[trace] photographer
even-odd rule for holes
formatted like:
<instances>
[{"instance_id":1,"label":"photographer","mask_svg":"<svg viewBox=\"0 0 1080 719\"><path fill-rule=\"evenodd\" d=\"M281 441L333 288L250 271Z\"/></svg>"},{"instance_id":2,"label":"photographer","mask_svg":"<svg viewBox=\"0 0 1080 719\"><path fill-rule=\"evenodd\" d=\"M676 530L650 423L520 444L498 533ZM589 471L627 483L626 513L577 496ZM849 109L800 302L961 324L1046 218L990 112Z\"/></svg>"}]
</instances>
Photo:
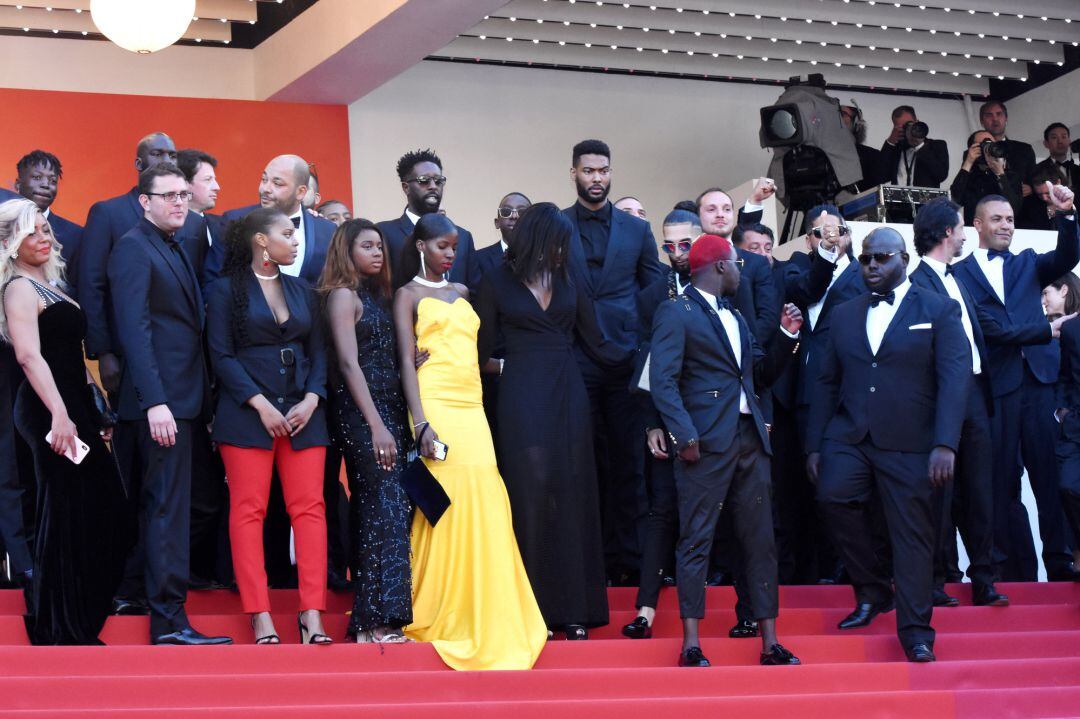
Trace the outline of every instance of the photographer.
<instances>
[{"instance_id":1,"label":"photographer","mask_svg":"<svg viewBox=\"0 0 1080 719\"><path fill-rule=\"evenodd\" d=\"M1007 162L1004 156L1007 150L1004 143L996 142L990 132L983 129L972 134L968 140L968 147L961 169L954 179L950 189L953 200L964 207L964 220L966 225L972 225L975 213L975 207L982 198L988 195L1001 195L1007 198L1013 207L1021 207L1021 176L1007 167Z\"/></svg>"},{"instance_id":2,"label":"photographer","mask_svg":"<svg viewBox=\"0 0 1080 719\"><path fill-rule=\"evenodd\" d=\"M880 155L879 151L865 144L867 132L867 124L863 117L861 109L854 105L840 105L841 120L845 129L851 132L855 139L855 148L857 153L862 174L862 178L857 184L860 191L888 182L889 178L882 176Z\"/></svg>"},{"instance_id":3,"label":"photographer","mask_svg":"<svg viewBox=\"0 0 1080 719\"><path fill-rule=\"evenodd\" d=\"M913 107L903 104L892 111L893 130L881 148L880 162L880 174L884 181L899 185L937 188L947 178L949 169L948 150L946 141L928 139L929 127L918 120Z\"/></svg>"},{"instance_id":4,"label":"photographer","mask_svg":"<svg viewBox=\"0 0 1080 719\"><path fill-rule=\"evenodd\" d=\"M994 141L1002 143L1005 150L1004 157L1008 166L1021 180L1021 197L1031 195L1032 189L1028 179L1036 164L1034 150L1030 144L1007 138L1006 133L1008 118L1008 110L1004 103L998 100L991 99L980 105L979 118L983 128L992 135Z\"/></svg>"}]
</instances>

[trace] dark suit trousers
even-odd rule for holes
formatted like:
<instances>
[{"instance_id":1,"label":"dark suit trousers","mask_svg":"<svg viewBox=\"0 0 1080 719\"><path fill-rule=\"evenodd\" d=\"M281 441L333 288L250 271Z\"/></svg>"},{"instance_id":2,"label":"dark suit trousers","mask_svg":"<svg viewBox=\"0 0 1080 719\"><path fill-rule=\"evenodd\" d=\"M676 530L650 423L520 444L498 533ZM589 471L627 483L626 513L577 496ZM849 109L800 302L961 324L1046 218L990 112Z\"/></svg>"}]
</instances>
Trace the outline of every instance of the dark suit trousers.
<instances>
[{"instance_id":1,"label":"dark suit trousers","mask_svg":"<svg viewBox=\"0 0 1080 719\"><path fill-rule=\"evenodd\" d=\"M341 453L332 446L328 446L325 453L323 494L324 498L328 556L328 569L342 579L345 579L352 544L350 537L348 511L348 498L340 479L342 460Z\"/></svg>"},{"instance_id":2,"label":"dark suit trousers","mask_svg":"<svg viewBox=\"0 0 1080 719\"><path fill-rule=\"evenodd\" d=\"M745 574L748 604L753 607L754 619L775 618L778 614L777 568L770 497L770 469L768 456L764 453L753 419L748 415L740 418L736 437L731 447L723 453L703 451L699 461L691 464L676 460L674 473L678 497L680 532L676 553L680 615L684 618L705 618L705 584L711 549L720 513L727 505L731 512L736 537L742 551L742 569Z\"/></svg>"},{"instance_id":3,"label":"dark suit trousers","mask_svg":"<svg viewBox=\"0 0 1080 719\"><path fill-rule=\"evenodd\" d=\"M1059 431L1053 415L1056 405L1054 387L1037 381L1025 364L1023 384L1015 391L994 399L995 413L992 418L994 510L994 560L998 576L1004 581L1036 581L1038 570L1027 512L1020 500L1022 469L1026 467L1038 510L1039 530L1043 545L1042 557L1049 573L1064 568L1072 561L1062 508L1054 439Z\"/></svg>"},{"instance_id":4,"label":"dark suit trousers","mask_svg":"<svg viewBox=\"0 0 1080 719\"><path fill-rule=\"evenodd\" d=\"M648 510L644 523L644 540L642 549L641 576L635 606L639 608L645 606L656 608L664 576L673 574L675 570L675 549L679 533L679 525L677 497L672 459L661 460L650 457L645 461L645 478L648 497Z\"/></svg>"},{"instance_id":5,"label":"dark suit trousers","mask_svg":"<svg viewBox=\"0 0 1080 719\"><path fill-rule=\"evenodd\" d=\"M814 500L814 487L806 477L804 457L795 414L774 401L772 431L770 437L773 453L771 464L772 470L774 517L778 562L779 580L781 584L814 584L821 576L817 570L816 536L818 532L817 510ZM829 543L826 538L821 544Z\"/></svg>"},{"instance_id":6,"label":"dark suit trousers","mask_svg":"<svg viewBox=\"0 0 1080 719\"><path fill-rule=\"evenodd\" d=\"M891 579L896 583L897 632L902 645L907 648L919 642L933 646L935 634L930 624L932 615L933 555L939 525L933 515L934 493L927 474L929 454L888 451L876 448L868 438L854 446L826 439L821 451L821 466L818 487L818 500L838 550L851 578L857 603L883 603L892 596ZM891 576L873 538L872 504L875 487L880 498L892 548L892 571Z\"/></svg>"},{"instance_id":7,"label":"dark suit trousers","mask_svg":"<svg viewBox=\"0 0 1080 719\"><path fill-rule=\"evenodd\" d=\"M1059 427L1057 446L1057 459L1059 464L1062 502L1068 522L1074 537L1080 537L1080 442L1065 436ZM1069 421L1076 423L1077 419L1071 417Z\"/></svg>"},{"instance_id":8,"label":"dark suit trousers","mask_svg":"<svg viewBox=\"0 0 1080 719\"><path fill-rule=\"evenodd\" d=\"M193 422L192 492L190 529L191 541L191 575L207 580L228 581L227 564L222 556L230 553L227 538L227 520L228 500L226 491L224 467L220 457L213 447L205 423Z\"/></svg>"},{"instance_id":9,"label":"dark suit trousers","mask_svg":"<svg viewBox=\"0 0 1080 719\"><path fill-rule=\"evenodd\" d=\"M12 575L24 574L32 569L31 553L34 515L35 479L32 456L29 449L14 428L13 415L14 400L18 385L22 380L22 373L16 362L12 348L6 344L0 343L0 550L7 552Z\"/></svg>"},{"instance_id":10,"label":"dark suit trousers","mask_svg":"<svg viewBox=\"0 0 1080 719\"><path fill-rule=\"evenodd\" d=\"M972 383L967 402L967 411L962 427L954 481L946 485L944 491L935 494L941 498L939 513L941 530L939 544L935 553L935 585L941 585L945 582L950 555L955 553L956 528L959 528L970 562L967 573L976 589L995 582L991 557L993 545L993 506L992 467L993 447L990 421L981 384L984 378L976 378Z\"/></svg>"}]
</instances>

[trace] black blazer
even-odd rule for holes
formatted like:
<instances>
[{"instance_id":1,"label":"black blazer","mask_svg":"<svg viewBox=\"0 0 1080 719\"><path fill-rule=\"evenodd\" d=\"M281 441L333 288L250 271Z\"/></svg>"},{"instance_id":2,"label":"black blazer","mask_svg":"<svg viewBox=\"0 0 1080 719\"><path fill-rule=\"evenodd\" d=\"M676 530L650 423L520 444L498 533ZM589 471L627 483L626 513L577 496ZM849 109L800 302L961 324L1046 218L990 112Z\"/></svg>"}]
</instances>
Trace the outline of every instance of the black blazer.
<instances>
[{"instance_id":1,"label":"black blazer","mask_svg":"<svg viewBox=\"0 0 1080 719\"><path fill-rule=\"evenodd\" d=\"M971 379L971 352L961 321L960 307L954 300L912 285L900 304L876 354L871 353L865 326L871 298L869 292L835 308L810 410L806 446L807 453L820 452L824 438L853 446L868 438L880 450L928 454L937 445L957 450Z\"/></svg>"},{"instance_id":2,"label":"black blazer","mask_svg":"<svg viewBox=\"0 0 1080 719\"><path fill-rule=\"evenodd\" d=\"M67 276L71 285L76 286L77 275L74 266L74 260L77 255L78 249L82 239L83 227L50 211L48 221L56 239L61 244L61 256L67 264Z\"/></svg>"},{"instance_id":3,"label":"black blazer","mask_svg":"<svg viewBox=\"0 0 1080 719\"><path fill-rule=\"evenodd\" d=\"M1052 169L1062 173L1065 184L1074 190L1080 187L1080 168L1073 159L1066 160L1061 166L1057 165L1051 156L1037 163L1033 168L1031 174L1032 176L1042 169Z\"/></svg>"},{"instance_id":4,"label":"black blazer","mask_svg":"<svg viewBox=\"0 0 1080 719\"><path fill-rule=\"evenodd\" d=\"M284 415L310 391L326 399L327 359L318 299L314 291L303 280L282 274L282 287L291 317L279 327L256 279L250 272L244 275L249 309L244 323L249 343L238 347L234 338L233 315L235 310L230 277L221 277L208 288L208 342L218 390L212 439L217 442L243 447L272 448L274 439L268 434L255 409L245 403L256 395L262 394ZM321 401L304 430L289 440L293 449L298 450L329 444L324 408ZM283 360L283 351L292 351L292 365Z\"/></svg>"},{"instance_id":5,"label":"black blazer","mask_svg":"<svg viewBox=\"0 0 1080 719\"><path fill-rule=\"evenodd\" d=\"M399 218L376 223L382 233L388 249L393 287L397 287L412 279L399 275L406 238L413 232L414 224L404 211ZM470 232L454 224L459 236L454 262L449 274L450 281L464 283L472 291L474 285L479 287L479 278L471 285L472 278L468 275L467 268L474 250L474 242Z\"/></svg>"},{"instance_id":6,"label":"black blazer","mask_svg":"<svg viewBox=\"0 0 1080 719\"><path fill-rule=\"evenodd\" d=\"M133 188L128 193L95 203L90 209L76 256L78 299L87 317L87 334L85 344L87 356L93 360L106 353L121 354L118 329L112 324L113 314L110 281L111 253L116 242L141 221L145 213L138 201L139 193L137 188ZM189 211L184 226L176 233L177 241L183 246L187 245L187 238L195 236L201 224L201 218Z\"/></svg>"},{"instance_id":7,"label":"black blazer","mask_svg":"<svg viewBox=\"0 0 1080 719\"><path fill-rule=\"evenodd\" d=\"M1057 245L1055 250L1039 254L1030 248L1012 256L1004 270L1006 304L1000 301L972 254L954 265L957 276L961 278L978 307L980 324L989 346L989 359L984 359L984 365L989 365L990 379L995 398L1016 390L1022 383L1025 363L1035 377L1044 384L1055 384L1060 366L1060 352L1057 344L1051 342L1051 331L1041 303L1041 291L1049 284L1071 270L1080 260L1080 239L1076 221L1059 216Z\"/></svg>"},{"instance_id":8,"label":"black blazer","mask_svg":"<svg viewBox=\"0 0 1080 719\"><path fill-rule=\"evenodd\" d=\"M744 260L738 288L733 301L734 306L747 318L758 342L763 346L767 346L778 327L781 305L776 302L777 293L772 270L767 259L757 254L737 249L737 256Z\"/></svg>"},{"instance_id":9,"label":"black blazer","mask_svg":"<svg viewBox=\"0 0 1080 719\"><path fill-rule=\"evenodd\" d=\"M999 178L988 170L975 166L971 172L960 168L950 187L950 193L954 202L963 205L965 225L972 225L976 206L985 195L998 194L1007 198L1015 212L1020 210L1022 199L1021 176L1007 165L1004 175Z\"/></svg>"},{"instance_id":10,"label":"black blazer","mask_svg":"<svg viewBox=\"0 0 1080 719\"><path fill-rule=\"evenodd\" d=\"M780 373L797 348L798 342L781 332L777 332L767 354L760 348L740 311L733 311L739 323L741 344L741 362L737 364L719 316L696 290L691 287L681 297L662 303L655 313L650 366L650 384L653 401L677 451L691 439L697 439L703 451L722 452L730 448L736 437L739 418L740 390L744 391L765 452L771 454L768 432L755 390L755 385L766 386Z\"/></svg>"},{"instance_id":11,"label":"black blazer","mask_svg":"<svg viewBox=\"0 0 1080 719\"><path fill-rule=\"evenodd\" d=\"M322 217L315 216L303 208L301 212L305 235L305 246L299 278L312 287L316 285L321 274L332 237L337 228L334 223ZM256 204L225 212L220 220L226 229L230 222L243 218L262 205ZM224 247L221 246L220 263L224 261ZM222 265L218 264L218 274Z\"/></svg>"},{"instance_id":12,"label":"black blazer","mask_svg":"<svg viewBox=\"0 0 1080 719\"><path fill-rule=\"evenodd\" d=\"M468 288L472 297L476 294L483 278L486 274L502 264L505 255L500 241L479 250L474 250L470 252L466 261L467 265L463 279L453 279L454 272L452 267L451 276L452 281L465 283ZM458 267L458 260L455 260L455 267Z\"/></svg>"},{"instance_id":13,"label":"black blazer","mask_svg":"<svg viewBox=\"0 0 1080 719\"><path fill-rule=\"evenodd\" d=\"M1030 144L1006 138L1004 141L1007 147L1005 157L1007 170L1013 171L1023 183L1028 183L1036 165L1034 149Z\"/></svg>"},{"instance_id":14,"label":"black blazer","mask_svg":"<svg viewBox=\"0 0 1080 719\"><path fill-rule=\"evenodd\" d=\"M626 352L631 352L636 348L638 334L637 293L663 275L663 267L659 260L657 246L649 224L645 221L623 212L612 211L609 236L601 277L595 286L588 271L579 232L575 204L562 211L575 228L570 243L570 274L576 285L584 290L595 305L597 320L604 337Z\"/></svg>"},{"instance_id":15,"label":"black blazer","mask_svg":"<svg viewBox=\"0 0 1080 719\"><path fill-rule=\"evenodd\" d=\"M1022 199L1020 208L1014 208L1016 213L1016 229L1024 229L1050 231L1056 229L1055 219L1047 211L1047 206L1034 191L1032 194Z\"/></svg>"},{"instance_id":16,"label":"black blazer","mask_svg":"<svg viewBox=\"0 0 1080 719\"><path fill-rule=\"evenodd\" d=\"M1080 322L1074 319L1066 322L1061 326L1060 341L1061 356L1060 375L1057 387L1056 408L1066 408L1071 411L1061 422L1061 432L1064 437L1074 442L1080 442Z\"/></svg>"},{"instance_id":17,"label":"black blazer","mask_svg":"<svg viewBox=\"0 0 1080 719\"><path fill-rule=\"evenodd\" d=\"M122 420L144 420L146 409L165 403L176 419L191 420L204 417L209 391L208 379L202 347L204 306L197 280L186 254L172 249L148 220L143 219L116 242L108 259L108 285L111 289L113 317L123 361L118 410Z\"/></svg>"},{"instance_id":18,"label":"black blazer","mask_svg":"<svg viewBox=\"0 0 1080 719\"><path fill-rule=\"evenodd\" d=\"M949 159L947 143L943 140L926 139L923 145L915 154L912 184L916 186L937 188L949 175ZM898 178L903 155L902 150L907 146L895 145L885 142L881 148L880 159L880 176L883 182L896 184Z\"/></svg>"},{"instance_id":19,"label":"black blazer","mask_svg":"<svg viewBox=\"0 0 1080 719\"><path fill-rule=\"evenodd\" d=\"M772 272L776 303L778 308L782 308L788 300L786 292L786 278L789 273L794 273L809 269L807 256L803 253L796 253L787 261L774 259L772 266ZM770 388L770 392L774 401L789 410L794 410L796 406L799 368L797 360L789 363ZM766 407L767 414L770 408ZM806 324L804 320L804 329Z\"/></svg>"},{"instance_id":20,"label":"black blazer","mask_svg":"<svg viewBox=\"0 0 1080 719\"><path fill-rule=\"evenodd\" d=\"M191 244L193 248L192 261L204 290L215 279L219 277L224 263L226 248L224 242L224 238L226 223L223 216L209 213L205 213L202 217L202 225L195 240Z\"/></svg>"}]
</instances>

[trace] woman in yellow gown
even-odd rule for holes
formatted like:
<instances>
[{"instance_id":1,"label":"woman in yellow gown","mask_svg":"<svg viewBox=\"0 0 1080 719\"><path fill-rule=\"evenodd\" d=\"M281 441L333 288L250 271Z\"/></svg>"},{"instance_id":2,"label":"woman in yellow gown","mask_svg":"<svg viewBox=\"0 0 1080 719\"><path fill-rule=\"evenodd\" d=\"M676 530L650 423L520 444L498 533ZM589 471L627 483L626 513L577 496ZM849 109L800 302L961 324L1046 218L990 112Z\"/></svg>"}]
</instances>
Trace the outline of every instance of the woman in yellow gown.
<instances>
[{"instance_id":1,"label":"woman in yellow gown","mask_svg":"<svg viewBox=\"0 0 1080 719\"><path fill-rule=\"evenodd\" d=\"M536 601L516 543L508 497L497 467L491 435L482 404L477 351L478 318L467 300L467 289L442 279L453 262L457 241L456 227L444 216L433 212L420 218L403 252L401 275L414 278L397 291L394 303L394 317L403 386L419 450L427 466L452 501L434 528L420 511L415 513L412 528L413 623L406 628L408 638L432 643L444 661L453 669L531 669L547 640L547 628ZM445 461L433 460L435 439L449 446ZM414 358L417 349L429 355L417 371Z\"/></svg>"}]
</instances>

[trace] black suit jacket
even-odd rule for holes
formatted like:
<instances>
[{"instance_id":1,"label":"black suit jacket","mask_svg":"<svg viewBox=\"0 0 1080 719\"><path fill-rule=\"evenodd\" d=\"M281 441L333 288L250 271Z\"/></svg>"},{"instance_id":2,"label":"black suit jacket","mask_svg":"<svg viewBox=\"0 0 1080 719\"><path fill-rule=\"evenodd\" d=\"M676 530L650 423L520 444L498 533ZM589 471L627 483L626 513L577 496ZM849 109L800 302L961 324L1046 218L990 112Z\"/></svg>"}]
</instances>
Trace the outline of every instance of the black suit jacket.
<instances>
[{"instance_id":1,"label":"black suit jacket","mask_svg":"<svg viewBox=\"0 0 1080 719\"><path fill-rule=\"evenodd\" d=\"M301 214L304 228L305 248L299 277L312 287L316 285L321 274L333 235L337 228L334 223L324 218L315 216L303 208ZM226 229L229 223L242 218L262 205L257 204L226 211L221 220ZM221 254L220 259L222 263L225 255ZM218 264L218 274L222 265ZM208 275L206 279L214 279ZM200 221L200 228L204 229ZM226 249L222 247L221 253Z\"/></svg>"},{"instance_id":2,"label":"black suit jacket","mask_svg":"<svg viewBox=\"0 0 1080 719\"><path fill-rule=\"evenodd\" d=\"M61 256L67 264L67 275L69 279L69 284L76 286L77 276L74 264L82 238L83 227L50 211L48 221L56 239L61 244Z\"/></svg>"},{"instance_id":3,"label":"black suit jacket","mask_svg":"<svg viewBox=\"0 0 1080 719\"><path fill-rule=\"evenodd\" d=\"M1006 163L1006 169L1015 173L1023 183L1029 183L1031 175L1036 165L1034 149L1030 144L1005 138L1007 148L1005 157Z\"/></svg>"},{"instance_id":4,"label":"black suit jacket","mask_svg":"<svg viewBox=\"0 0 1080 719\"><path fill-rule=\"evenodd\" d=\"M1066 322L1061 326L1060 341L1061 358L1060 373L1057 389L1056 408L1066 408L1071 411L1062 421L1061 431L1064 437L1075 442L1080 442L1080 322L1074 319Z\"/></svg>"},{"instance_id":5,"label":"black suit jacket","mask_svg":"<svg viewBox=\"0 0 1080 719\"><path fill-rule=\"evenodd\" d=\"M1052 157L1048 157L1035 165L1031 173L1032 176L1042 169L1052 169L1062 174L1064 183L1075 191L1080 185L1080 166L1079 168L1073 159L1066 160L1060 167L1055 162Z\"/></svg>"},{"instance_id":6,"label":"black suit jacket","mask_svg":"<svg viewBox=\"0 0 1080 719\"><path fill-rule=\"evenodd\" d=\"M204 213L202 217L202 226L195 241L192 243L193 251L190 255L194 266L204 289L215 279L219 277L224 263L226 249L224 241L226 222L223 216L209 213Z\"/></svg>"},{"instance_id":7,"label":"black suit jacket","mask_svg":"<svg viewBox=\"0 0 1080 719\"><path fill-rule=\"evenodd\" d=\"M1024 229L1050 231L1056 229L1056 223L1054 219L1047 211L1047 206L1035 192L1023 199L1020 207L1016 209L1016 229Z\"/></svg>"},{"instance_id":8,"label":"black suit jacket","mask_svg":"<svg viewBox=\"0 0 1080 719\"><path fill-rule=\"evenodd\" d=\"M108 261L108 282L111 289L114 320L123 361L118 410L122 420L144 420L146 409L165 403L176 419L194 419L204 417L209 388L202 344L204 305L196 276L185 253L171 249L148 220L143 219L116 242Z\"/></svg>"},{"instance_id":9,"label":"black suit jacket","mask_svg":"<svg viewBox=\"0 0 1080 719\"><path fill-rule=\"evenodd\" d=\"M637 293L663 275L663 267L659 260L657 246L649 224L643 220L623 212L612 211L609 237L600 278L595 285L589 274L580 237L575 204L562 210L573 225L574 231L570 244L570 274L577 287L584 290L594 304L598 323L604 337L626 352L631 352L636 348L638 334Z\"/></svg>"},{"instance_id":10,"label":"black suit jacket","mask_svg":"<svg viewBox=\"0 0 1080 719\"><path fill-rule=\"evenodd\" d=\"M740 391L745 392L765 453L771 454L768 432L755 387L768 385L782 370L797 348L798 341L778 332L767 354L760 348L740 311L733 311L739 323L741 345L740 362L736 363L734 354L719 316L696 290L690 286L682 296L661 304L655 313L650 366L650 384L653 401L677 451L690 440L697 439L703 451L722 452L730 448L735 440L740 413Z\"/></svg>"},{"instance_id":11,"label":"black suit jacket","mask_svg":"<svg viewBox=\"0 0 1080 719\"><path fill-rule=\"evenodd\" d=\"M943 140L929 139L929 137L915 154L912 184L916 186L937 188L949 176L949 160L947 143ZM885 183L896 183L899 176L900 166L906 144L893 145L885 141L881 149L880 160L880 175Z\"/></svg>"},{"instance_id":12,"label":"black suit jacket","mask_svg":"<svg viewBox=\"0 0 1080 719\"><path fill-rule=\"evenodd\" d=\"M1008 165L1003 175L999 178L989 171L976 165L970 172L960 168L949 189L953 200L964 207L965 225L972 225L977 204L985 195L998 194L1006 197L1015 211L1020 208L1022 200L1021 176Z\"/></svg>"},{"instance_id":13,"label":"black suit jacket","mask_svg":"<svg viewBox=\"0 0 1080 719\"><path fill-rule=\"evenodd\" d=\"M960 307L954 300L912 285L902 299L876 354L871 353L866 330L867 314L870 307L870 293L841 304L832 313L832 327L824 347L821 371L816 383L808 424L806 453L819 452L824 438L853 446L868 438L880 450L928 454L937 445L957 450L971 378L971 352L961 321Z\"/></svg>"},{"instance_id":14,"label":"black suit jacket","mask_svg":"<svg viewBox=\"0 0 1080 719\"><path fill-rule=\"evenodd\" d=\"M468 288L471 296L476 295L483 277L489 272L502 264L505 255L500 241L479 250L474 250L470 252L466 261L467 266L462 279L453 279L454 272L452 267L451 277L452 281L465 283ZM459 261L455 258L455 268Z\"/></svg>"},{"instance_id":15,"label":"black suit jacket","mask_svg":"<svg viewBox=\"0 0 1080 719\"><path fill-rule=\"evenodd\" d=\"M733 303L750 323L756 338L762 346L767 346L778 327L781 305L777 303L777 291L772 270L767 259L757 254L737 249L737 256L744 260L738 288Z\"/></svg>"},{"instance_id":16,"label":"black suit jacket","mask_svg":"<svg viewBox=\"0 0 1080 719\"><path fill-rule=\"evenodd\" d=\"M247 271L245 287L249 307L244 322L248 343L237 347L234 335L234 304L230 277L219 278L208 289L207 326L208 342L218 389L213 434L214 441L242 447L272 448L273 440L264 427L256 410L247 404L248 399L261 394L284 415L309 392L326 399L327 359L318 299L313 289L300 279L281 274L282 288L291 315L283 326L279 326L255 277ZM293 449L298 450L329 444L324 408L321 402L306 427L289 441ZM292 350L292 363L283 362L282 350Z\"/></svg>"},{"instance_id":17,"label":"black suit jacket","mask_svg":"<svg viewBox=\"0 0 1080 719\"><path fill-rule=\"evenodd\" d=\"M414 224L404 211L399 218L376 223L382 233L389 250L387 254L391 263L392 285L396 288L412 279L401 277L399 273L407 237L413 232ZM471 279L466 270L474 249L473 237L469 231L455 225L458 233L458 243L454 261L449 274L450 281L463 283L472 291L473 285L468 284ZM474 285L479 287L479 278Z\"/></svg>"}]
</instances>

